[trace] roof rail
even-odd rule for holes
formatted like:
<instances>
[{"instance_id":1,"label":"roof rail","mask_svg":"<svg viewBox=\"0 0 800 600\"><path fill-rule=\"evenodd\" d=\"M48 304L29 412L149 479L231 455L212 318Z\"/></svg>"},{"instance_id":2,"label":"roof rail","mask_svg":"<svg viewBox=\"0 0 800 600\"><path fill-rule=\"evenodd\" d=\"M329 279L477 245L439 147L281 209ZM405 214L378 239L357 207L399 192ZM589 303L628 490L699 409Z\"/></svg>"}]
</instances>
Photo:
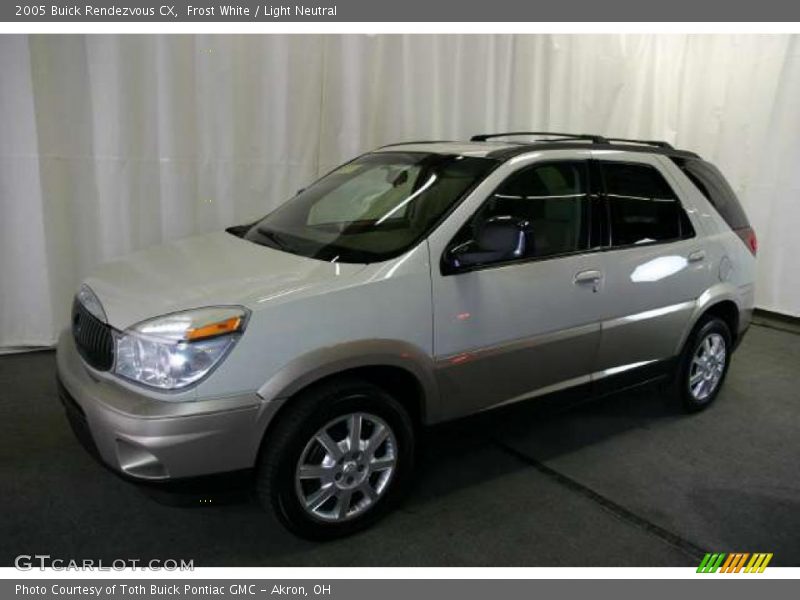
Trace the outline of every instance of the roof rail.
<instances>
[{"instance_id":1,"label":"roof rail","mask_svg":"<svg viewBox=\"0 0 800 600\"><path fill-rule=\"evenodd\" d=\"M376 149L380 149L387 148L397 146L417 144L426 144L449 143L453 143L453 140L414 140L410 141L398 142L380 146Z\"/></svg>"},{"instance_id":2,"label":"roof rail","mask_svg":"<svg viewBox=\"0 0 800 600\"><path fill-rule=\"evenodd\" d=\"M667 142L663 141L651 140L643 140L620 138L607 138L607 142L615 142L632 143L648 145L654 146L667 149L673 149L673 146Z\"/></svg>"},{"instance_id":3,"label":"roof rail","mask_svg":"<svg viewBox=\"0 0 800 600\"><path fill-rule=\"evenodd\" d=\"M507 132L503 133L481 134L472 136L470 141L479 142L486 141L492 138L518 136L557 136L566 140L590 140L594 143L605 143L608 141L601 136L589 134L575 134L552 132ZM549 141L559 141L557 140L546 140Z\"/></svg>"},{"instance_id":4,"label":"roof rail","mask_svg":"<svg viewBox=\"0 0 800 600\"><path fill-rule=\"evenodd\" d=\"M672 145L664 141L631 139L623 138L607 138L603 136L591 134L573 134L553 132L508 132L506 133L482 134L472 136L471 141L480 142L499 137L524 136L556 136L561 139L540 140L549 142L560 141L589 140L596 144L608 144L614 142L631 143L655 146L666 149L673 149Z\"/></svg>"}]
</instances>

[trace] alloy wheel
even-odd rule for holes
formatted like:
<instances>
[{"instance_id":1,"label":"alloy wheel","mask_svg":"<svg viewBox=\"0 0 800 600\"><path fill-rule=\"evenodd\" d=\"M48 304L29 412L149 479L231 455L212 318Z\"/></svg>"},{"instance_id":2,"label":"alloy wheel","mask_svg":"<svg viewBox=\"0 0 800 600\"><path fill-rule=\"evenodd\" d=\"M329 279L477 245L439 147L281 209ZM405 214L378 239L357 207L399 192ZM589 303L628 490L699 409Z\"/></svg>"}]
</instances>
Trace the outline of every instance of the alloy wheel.
<instances>
[{"instance_id":1,"label":"alloy wheel","mask_svg":"<svg viewBox=\"0 0 800 600\"><path fill-rule=\"evenodd\" d=\"M688 384L690 393L698 401L703 402L710 398L719 385L725 370L727 351L725 339L718 333L709 333L696 348L690 368Z\"/></svg>"},{"instance_id":2,"label":"alloy wheel","mask_svg":"<svg viewBox=\"0 0 800 600\"><path fill-rule=\"evenodd\" d=\"M377 416L362 411L337 417L318 430L307 443L300 456L295 473L295 489L301 505L307 513L316 519L328 522L339 522L351 519L369 510L385 493L395 472L397 464L397 441L394 433L387 423Z\"/></svg>"}]
</instances>

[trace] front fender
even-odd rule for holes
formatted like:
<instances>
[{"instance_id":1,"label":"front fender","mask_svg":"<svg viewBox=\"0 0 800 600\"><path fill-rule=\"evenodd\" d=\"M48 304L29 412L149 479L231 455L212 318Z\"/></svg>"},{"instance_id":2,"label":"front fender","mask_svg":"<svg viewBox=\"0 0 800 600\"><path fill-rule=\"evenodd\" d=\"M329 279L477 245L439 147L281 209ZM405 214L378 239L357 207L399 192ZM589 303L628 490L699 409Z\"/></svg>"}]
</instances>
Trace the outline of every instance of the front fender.
<instances>
[{"instance_id":1,"label":"front fender","mask_svg":"<svg viewBox=\"0 0 800 600\"><path fill-rule=\"evenodd\" d=\"M317 349L294 359L269 378L257 391L258 395L271 405L273 414L287 399L309 385L326 377L352 369L362 367L392 366L405 370L417 380L423 392L423 404L420 411L424 423L436 421L439 409L439 395L434 372L434 364L431 357L414 345L398 340L375 339L354 341Z\"/></svg>"}]
</instances>

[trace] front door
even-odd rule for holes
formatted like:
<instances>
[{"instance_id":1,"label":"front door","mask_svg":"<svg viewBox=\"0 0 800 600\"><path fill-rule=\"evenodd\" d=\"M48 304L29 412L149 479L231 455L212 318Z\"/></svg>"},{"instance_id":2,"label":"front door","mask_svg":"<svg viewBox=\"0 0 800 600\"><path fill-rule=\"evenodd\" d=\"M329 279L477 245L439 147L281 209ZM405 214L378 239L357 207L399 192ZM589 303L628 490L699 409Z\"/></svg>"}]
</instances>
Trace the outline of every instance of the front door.
<instances>
[{"instance_id":1,"label":"front door","mask_svg":"<svg viewBox=\"0 0 800 600\"><path fill-rule=\"evenodd\" d=\"M597 301L602 281L599 270L600 240L592 231L592 213L597 202L592 193L588 160L543 160L522 165L507 176L476 209L441 252L432 244L433 261L434 347L444 415L450 418L591 381L600 335ZM446 257L449 249L477 244L479 227L495 218L525 223L516 252L504 257L485 251L485 262L447 269L447 258L442 269L436 268L440 253Z\"/></svg>"}]
</instances>

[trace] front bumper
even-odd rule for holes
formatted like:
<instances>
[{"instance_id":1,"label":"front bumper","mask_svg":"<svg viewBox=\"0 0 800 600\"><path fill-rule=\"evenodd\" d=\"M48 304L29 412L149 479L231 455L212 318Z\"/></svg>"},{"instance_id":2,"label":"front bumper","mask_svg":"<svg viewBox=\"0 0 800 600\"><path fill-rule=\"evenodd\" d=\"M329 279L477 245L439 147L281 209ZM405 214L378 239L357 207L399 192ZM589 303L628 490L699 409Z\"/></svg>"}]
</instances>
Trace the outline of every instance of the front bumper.
<instances>
[{"instance_id":1,"label":"front bumper","mask_svg":"<svg viewBox=\"0 0 800 600\"><path fill-rule=\"evenodd\" d=\"M268 416L265 403L256 393L204 400L173 402L155 400L97 376L86 367L79 355L71 334L66 330L60 337L57 352L59 392L74 431L85 447L113 469L136 479L153 480L193 477L250 468L254 465Z\"/></svg>"}]
</instances>

